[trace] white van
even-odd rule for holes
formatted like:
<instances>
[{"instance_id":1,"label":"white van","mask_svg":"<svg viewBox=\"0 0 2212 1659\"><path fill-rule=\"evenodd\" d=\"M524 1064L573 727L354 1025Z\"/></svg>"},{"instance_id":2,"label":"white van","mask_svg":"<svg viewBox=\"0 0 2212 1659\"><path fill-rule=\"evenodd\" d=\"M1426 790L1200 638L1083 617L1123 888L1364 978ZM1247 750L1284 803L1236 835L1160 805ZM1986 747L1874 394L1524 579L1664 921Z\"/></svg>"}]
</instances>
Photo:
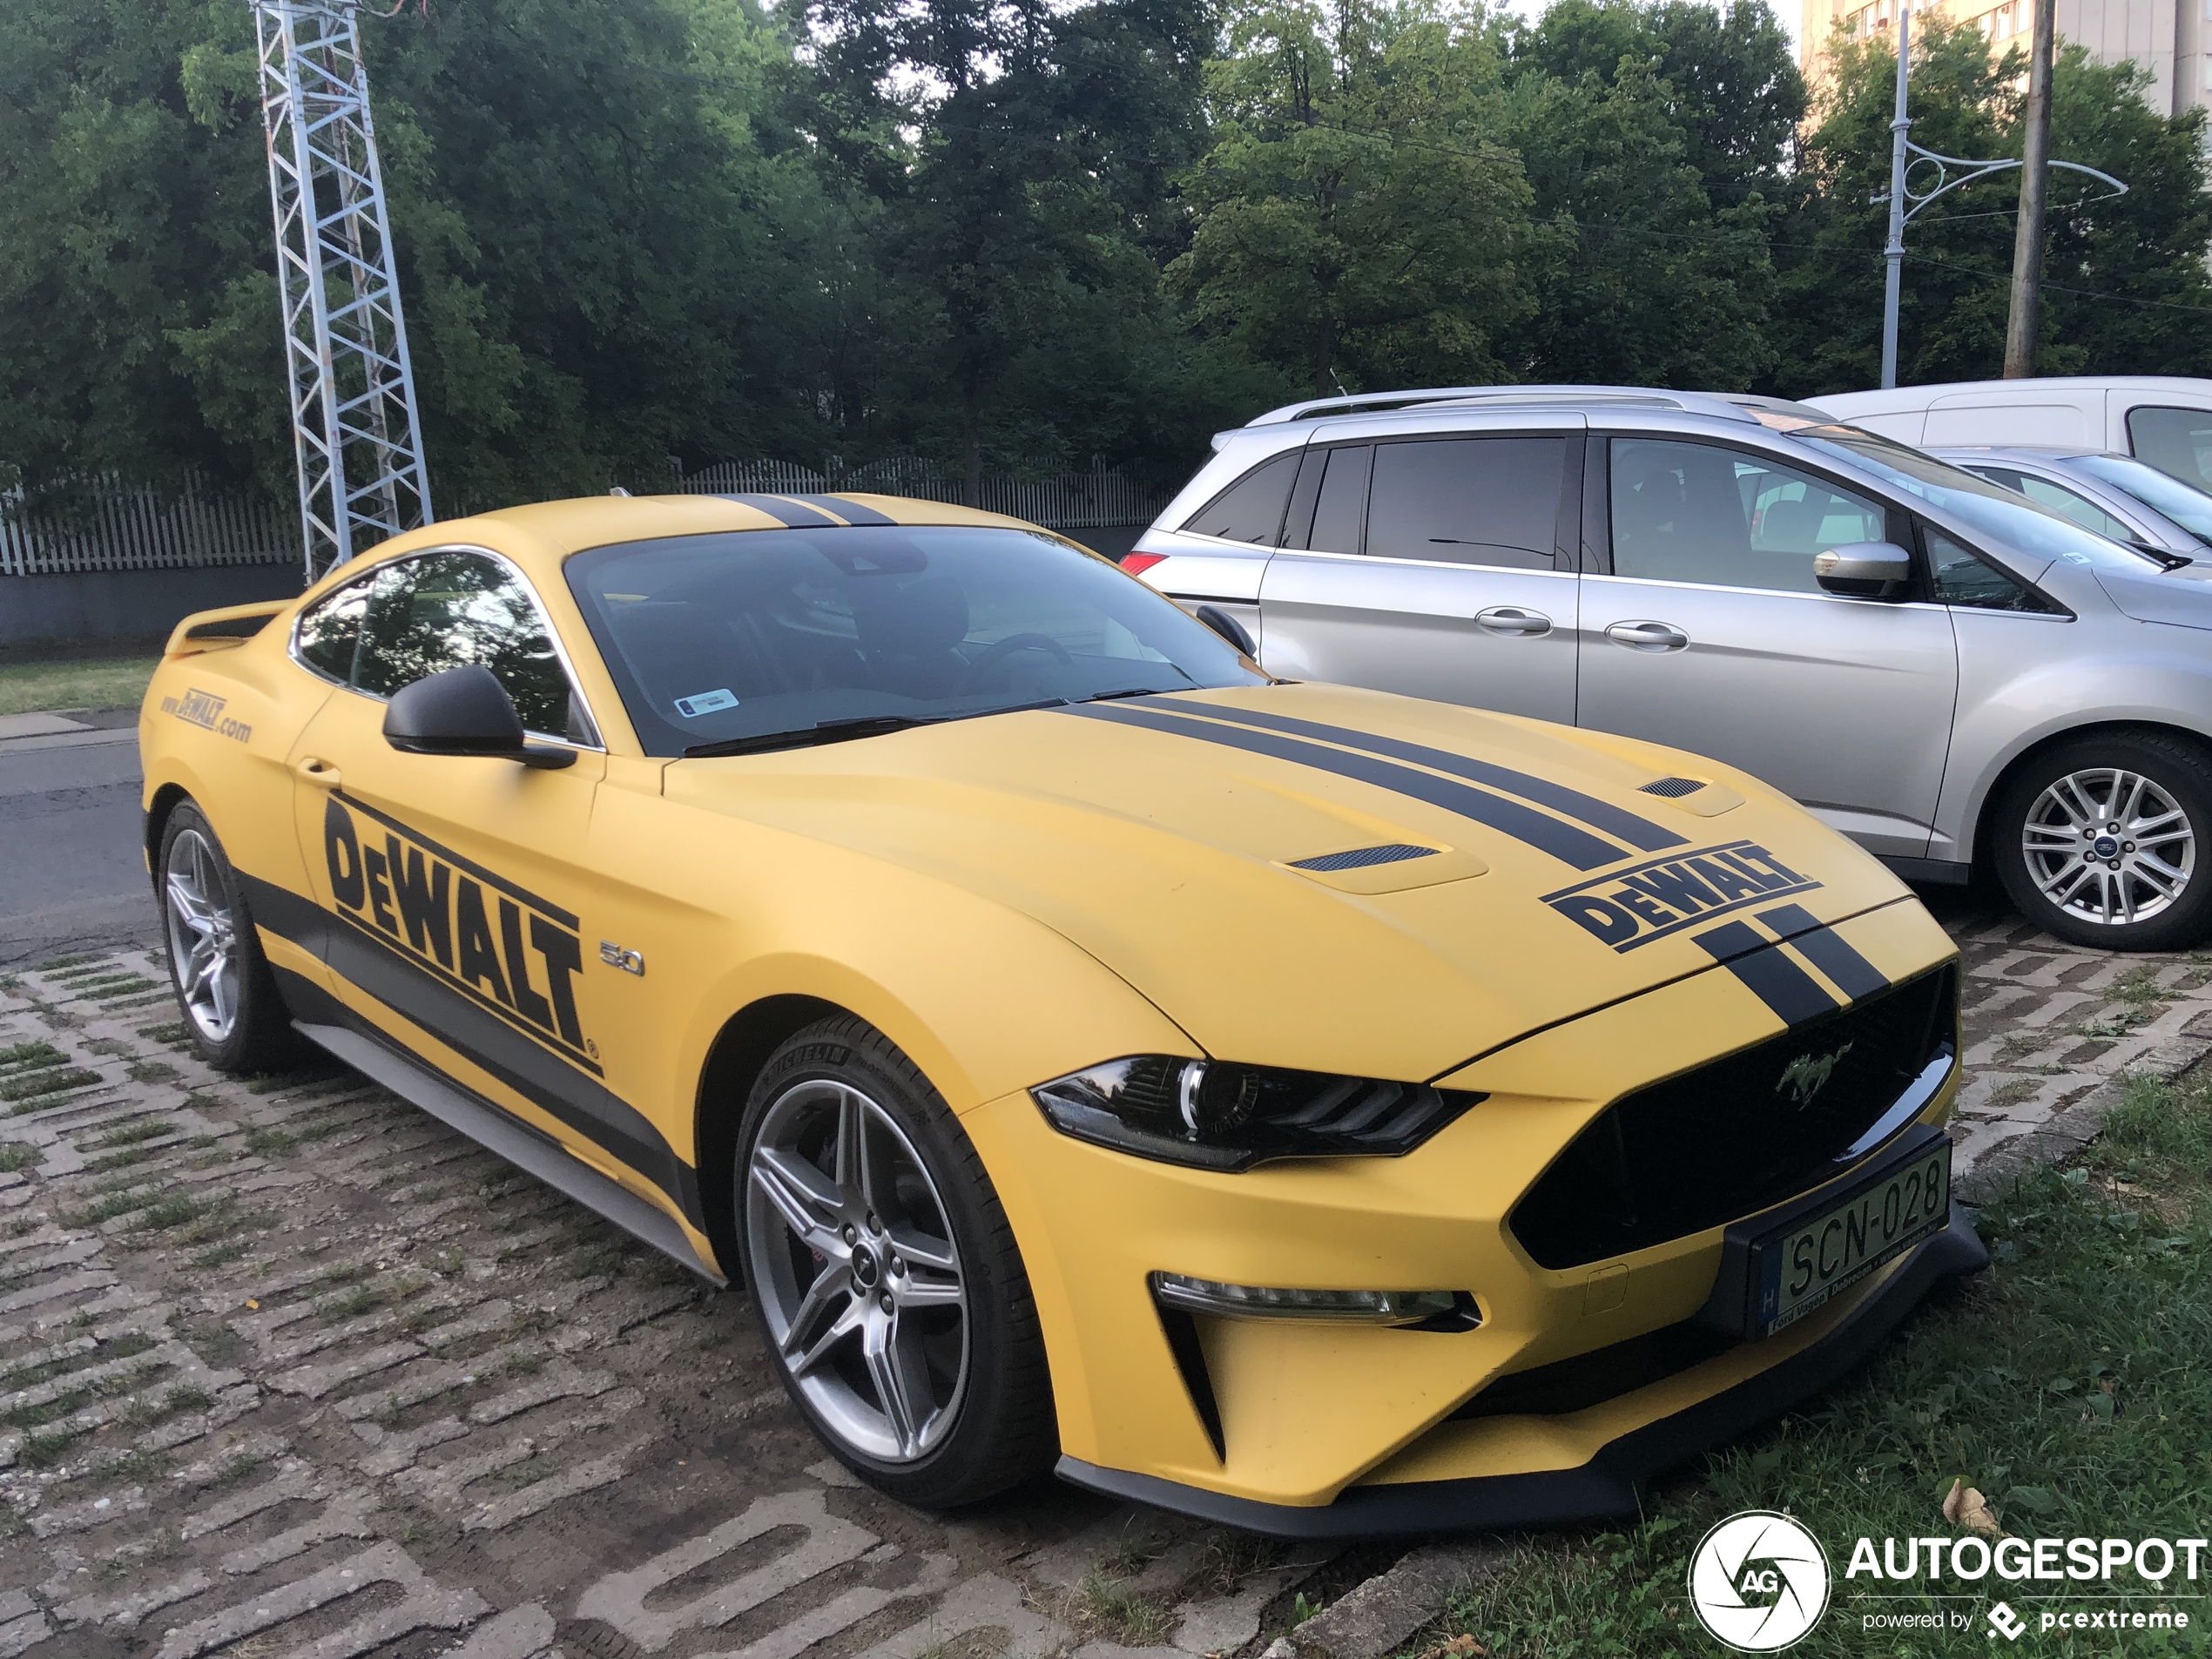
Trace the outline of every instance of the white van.
<instances>
[{"instance_id":1,"label":"white van","mask_svg":"<svg viewBox=\"0 0 2212 1659\"><path fill-rule=\"evenodd\" d=\"M2098 450L2129 455L2199 489L2212 491L2212 380L2154 376L2051 378L1938 384L1824 396L1806 401L1828 414L1915 447L2013 446Z\"/></svg>"}]
</instances>

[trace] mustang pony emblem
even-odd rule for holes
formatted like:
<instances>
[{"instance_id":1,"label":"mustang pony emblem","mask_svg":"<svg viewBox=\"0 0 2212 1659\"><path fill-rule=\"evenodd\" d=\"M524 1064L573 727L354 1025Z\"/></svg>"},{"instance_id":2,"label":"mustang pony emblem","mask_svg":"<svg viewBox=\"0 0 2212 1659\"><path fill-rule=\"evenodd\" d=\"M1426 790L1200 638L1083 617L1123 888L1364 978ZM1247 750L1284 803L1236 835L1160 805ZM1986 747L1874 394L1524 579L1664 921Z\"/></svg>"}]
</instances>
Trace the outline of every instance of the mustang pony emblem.
<instances>
[{"instance_id":1,"label":"mustang pony emblem","mask_svg":"<svg viewBox=\"0 0 2212 1659\"><path fill-rule=\"evenodd\" d=\"M1809 1052L1792 1060L1777 1083L1775 1092L1778 1095L1789 1090L1793 1105L1801 1109L1808 1106L1829 1080L1839 1062L1850 1052L1854 1043L1848 1042L1831 1054L1817 1057Z\"/></svg>"}]
</instances>

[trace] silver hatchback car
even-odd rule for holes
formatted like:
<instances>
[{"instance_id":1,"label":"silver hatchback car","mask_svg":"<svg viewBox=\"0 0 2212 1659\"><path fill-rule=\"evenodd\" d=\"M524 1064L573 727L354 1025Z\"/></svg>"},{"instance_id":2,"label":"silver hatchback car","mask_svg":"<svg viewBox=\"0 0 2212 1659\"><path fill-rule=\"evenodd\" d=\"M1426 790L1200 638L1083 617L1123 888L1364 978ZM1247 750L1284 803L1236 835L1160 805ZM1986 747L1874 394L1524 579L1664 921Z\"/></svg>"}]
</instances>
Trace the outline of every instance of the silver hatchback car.
<instances>
[{"instance_id":1,"label":"silver hatchback car","mask_svg":"<svg viewBox=\"0 0 2212 1659\"><path fill-rule=\"evenodd\" d=\"M1250 648L1271 671L1447 700L1643 738L1716 757L1771 781L1912 880L1959 883L1986 865L2029 916L2060 937L2121 948L2173 949L2212 932L2212 563L2121 546L1990 481L1808 408L1772 400L1627 388L1501 388L1433 390L1293 404L1217 437L1214 454L1123 563Z\"/></svg>"}]
</instances>

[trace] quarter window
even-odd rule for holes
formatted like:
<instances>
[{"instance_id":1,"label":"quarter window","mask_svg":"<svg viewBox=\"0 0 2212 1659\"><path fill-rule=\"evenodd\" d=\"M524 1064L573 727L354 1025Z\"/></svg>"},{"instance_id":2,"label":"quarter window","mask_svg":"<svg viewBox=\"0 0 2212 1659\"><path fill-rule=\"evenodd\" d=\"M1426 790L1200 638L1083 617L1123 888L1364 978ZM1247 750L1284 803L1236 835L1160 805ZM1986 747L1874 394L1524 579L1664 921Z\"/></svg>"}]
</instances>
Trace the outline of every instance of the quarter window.
<instances>
[{"instance_id":1,"label":"quarter window","mask_svg":"<svg viewBox=\"0 0 2212 1659\"><path fill-rule=\"evenodd\" d=\"M2042 611L2050 609L2033 590L1941 533L1930 529L1925 532L1934 597L1939 602L1958 607L2018 611Z\"/></svg>"},{"instance_id":2,"label":"quarter window","mask_svg":"<svg viewBox=\"0 0 2212 1659\"><path fill-rule=\"evenodd\" d=\"M1285 507L1299 462L1299 452L1294 451L1271 460L1230 486L1182 526L1185 532L1271 548L1278 543Z\"/></svg>"},{"instance_id":3,"label":"quarter window","mask_svg":"<svg viewBox=\"0 0 2212 1659\"><path fill-rule=\"evenodd\" d=\"M1843 544L1886 540L1886 514L1881 504L1766 458L1710 444L1617 438L1610 442L1610 496L1615 575L1777 591L1819 593L1811 564L1817 552Z\"/></svg>"},{"instance_id":4,"label":"quarter window","mask_svg":"<svg viewBox=\"0 0 2212 1659\"><path fill-rule=\"evenodd\" d=\"M1366 550L1369 555L1552 570L1567 448L1563 437L1461 438L1383 443L1375 447Z\"/></svg>"},{"instance_id":5,"label":"quarter window","mask_svg":"<svg viewBox=\"0 0 2212 1659\"><path fill-rule=\"evenodd\" d=\"M352 684L361 624L374 577L373 574L346 584L320 600L302 614L294 637L299 658L322 674L342 684Z\"/></svg>"},{"instance_id":6,"label":"quarter window","mask_svg":"<svg viewBox=\"0 0 2212 1659\"><path fill-rule=\"evenodd\" d=\"M2002 486L2017 490L2026 497L2100 535L2123 541L2134 539L2134 530L2080 494L2042 478L2009 469L1983 466L1971 469Z\"/></svg>"},{"instance_id":7,"label":"quarter window","mask_svg":"<svg viewBox=\"0 0 2212 1659\"><path fill-rule=\"evenodd\" d=\"M2212 491L2212 411L2148 407L2129 410L2128 422L2131 448L2138 459L2201 490Z\"/></svg>"}]
</instances>

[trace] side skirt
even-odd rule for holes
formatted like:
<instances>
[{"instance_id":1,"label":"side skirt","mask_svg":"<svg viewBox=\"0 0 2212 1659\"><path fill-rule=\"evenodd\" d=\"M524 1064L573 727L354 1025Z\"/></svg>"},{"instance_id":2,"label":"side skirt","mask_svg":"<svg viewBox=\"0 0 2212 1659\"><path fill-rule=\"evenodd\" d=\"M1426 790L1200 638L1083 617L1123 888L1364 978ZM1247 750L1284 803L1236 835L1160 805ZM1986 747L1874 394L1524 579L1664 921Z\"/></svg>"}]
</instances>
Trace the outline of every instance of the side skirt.
<instances>
[{"instance_id":1,"label":"side skirt","mask_svg":"<svg viewBox=\"0 0 2212 1659\"><path fill-rule=\"evenodd\" d=\"M374 1081L667 1256L719 1289L728 1286L723 1273L699 1255L679 1224L666 1213L576 1157L553 1140L451 1080L348 1027L294 1019L294 1026L304 1036Z\"/></svg>"}]
</instances>

